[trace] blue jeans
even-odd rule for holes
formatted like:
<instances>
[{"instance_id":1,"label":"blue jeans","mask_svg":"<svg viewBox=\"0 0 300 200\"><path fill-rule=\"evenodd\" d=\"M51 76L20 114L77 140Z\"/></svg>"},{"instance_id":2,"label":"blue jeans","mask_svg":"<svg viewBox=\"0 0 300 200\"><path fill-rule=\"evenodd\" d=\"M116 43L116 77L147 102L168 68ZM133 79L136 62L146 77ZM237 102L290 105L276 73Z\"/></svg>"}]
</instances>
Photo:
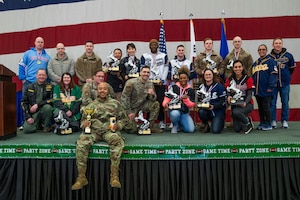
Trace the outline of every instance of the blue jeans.
<instances>
[{"instance_id":1,"label":"blue jeans","mask_svg":"<svg viewBox=\"0 0 300 200\"><path fill-rule=\"evenodd\" d=\"M173 124L173 126L177 126L177 128L179 124L181 125L181 129L185 132L192 133L195 131L195 127L193 119L191 117L189 112L184 114L179 110L173 110L169 111L169 117L171 121Z\"/></svg>"},{"instance_id":2,"label":"blue jeans","mask_svg":"<svg viewBox=\"0 0 300 200\"><path fill-rule=\"evenodd\" d=\"M211 132L215 133L219 133L223 130L224 126L225 118L225 110L220 110L216 111L203 109L199 109L198 113L199 117L205 125L208 124L208 121L211 120Z\"/></svg>"},{"instance_id":3,"label":"blue jeans","mask_svg":"<svg viewBox=\"0 0 300 200\"><path fill-rule=\"evenodd\" d=\"M278 94L279 93L281 99L282 109L281 118L281 122L285 120L286 121L288 121L289 115L289 101L290 85L287 86L282 88L278 88L278 87L274 89L273 93L273 97L271 101L271 116L272 120L278 121L276 119L276 105Z\"/></svg>"}]
</instances>

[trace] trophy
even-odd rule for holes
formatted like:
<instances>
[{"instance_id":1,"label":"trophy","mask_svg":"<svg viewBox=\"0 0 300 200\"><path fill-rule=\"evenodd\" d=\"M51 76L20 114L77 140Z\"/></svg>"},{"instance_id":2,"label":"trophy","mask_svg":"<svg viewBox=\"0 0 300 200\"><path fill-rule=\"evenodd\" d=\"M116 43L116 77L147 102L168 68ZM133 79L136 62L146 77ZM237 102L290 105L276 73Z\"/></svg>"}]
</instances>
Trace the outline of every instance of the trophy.
<instances>
[{"instance_id":1,"label":"trophy","mask_svg":"<svg viewBox=\"0 0 300 200\"><path fill-rule=\"evenodd\" d=\"M114 132L116 131L114 130L113 127L116 123L116 117L110 117L110 125L109 126L111 131Z\"/></svg>"},{"instance_id":2,"label":"trophy","mask_svg":"<svg viewBox=\"0 0 300 200\"><path fill-rule=\"evenodd\" d=\"M159 72L157 70L156 64L152 69L151 67L151 75L152 75L150 79L148 80L154 84L159 84L161 81L159 77Z\"/></svg>"},{"instance_id":3,"label":"trophy","mask_svg":"<svg viewBox=\"0 0 300 200\"><path fill-rule=\"evenodd\" d=\"M231 94L229 95L233 97L232 98L230 102L230 105L239 105L244 103L244 98L242 96L242 91L236 87L236 84L234 80L231 80L230 83L230 87L227 87L227 91Z\"/></svg>"},{"instance_id":4,"label":"trophy","mask_svg":"<svg viewBox=\"0 0 300 200\"><path fill-rule=\"evenodd\" d=\"M84 108L84 112L87 114L86 121L87 119L90 123L91 121L91 116L94 112L94 109L86 108ZM91 130L90 126L86 126L84 130L85 134L91 134Z\"/></svg>"},{"instance_id":5,"label":"trophy","mask_svg":"<svg viewBox=\"0 0 300 200\"><path fill-rule=\"evenodd\" d=\"M54 133L55 133L59 135L64 135L73 133L72 132L72 130L73 129L69 128L69 121L65 118L62 110L59 110L58 113L59 114L55 117L54 118L55 124L56 122L56 128L55 126Z\"/></svg>"},{"instance_id":6,"label":"trophy","mask_svg":"<svg viewBox=\"0 0 300 200\"><path fill-rule=\"evenodd\" d=\"M128 73L128 77L133 78L139 77L139 75L138 68L134 62L134 58L135 57L131 56L128 59L128 61L129 62L125 63L126 68L130 68L130 69Z\"/></svg>"},{"instance_id":7,"label":"trophy","mask_svg":"<svg viewBox=\"0 0 300 200\"><path fill-rule=\"evenodd\" d=\"M180 65L178 61L176 60L172 60L171 63L171 65L173 69L173 75L172 76L173 80L177 81L179 79L178 70L181 66Z\"/></svg>"},{"instance_id":8,"label":"trophy","mask_svg":"<svg viewBox=\"0 0 300 200\"><path fill-rule=\"evenodd\" d=\"M201 84L199 87L199 88L196 93L197 93L198 98L199 100L197 104L197 107L200 108L205 109L209 109L210 105L210 93L206 92L206 90L204 84Z\"/></svg>"},{"instance_id":9,"label":"trophy","mask_svg":"<svg viewBox=\"0 0 300 200\"><path fill-rule=\"evenodd\" d=\"M179 100L179 96L175 93L173 91L173 87L171 86L170 85L167 92L165 92L165 96L171 99L171 100L168 104L168 108L171 110L177 110L181 109L181 102Z\"/></svg>"},{"instance_id":10,"label":"trophy","mask_svg":"<svg viewBox=\"0 0 300 200\"><path fill-rule=\"evenodd\" d=\"M227 69L231 69L233 66L233 61L234 63L233 59L231 59L228 61L227 68Z\"/></svg>"},{"instance_id":11,"label":"trophy","mask_svg":"<svg viewBox=\"0 0 300 200\"><path fill-rule=\"evenodd\" d=\"M142 123L137 125L138 133L140 135L151 135L151 131L149 127L150 124L148 120L147 120L143 117L143 113L142 110L140 110L137 117L135 117L135 121L138 122L142 122Z\"/></svg>"},{"instance_id":12,"label":"trophy","mask_svg":"<svg viewBox=\"0 0 300 200\"><path fill-rule=\"evenodd\" d=\"M108 59L106 63L108 66L108 71L112 71L117 72L119 71L119 61L118 59L114 57L113 52L111 52L111 53L108 57Z\"/></svg>"},{"instance_id":13,"label":"trophy","mask_svg":"<svg viewBox=\"0 0 300 200\"><path fill-rule=\"evenodd\" d=\"M206 68L212 69L211 70L214 72L212 73L217 73L218 71L216 66L216 62L213 60L211 60L210 55L207 55L205 59L203 60L207 63Z\"/></svg>"}]
</instances>

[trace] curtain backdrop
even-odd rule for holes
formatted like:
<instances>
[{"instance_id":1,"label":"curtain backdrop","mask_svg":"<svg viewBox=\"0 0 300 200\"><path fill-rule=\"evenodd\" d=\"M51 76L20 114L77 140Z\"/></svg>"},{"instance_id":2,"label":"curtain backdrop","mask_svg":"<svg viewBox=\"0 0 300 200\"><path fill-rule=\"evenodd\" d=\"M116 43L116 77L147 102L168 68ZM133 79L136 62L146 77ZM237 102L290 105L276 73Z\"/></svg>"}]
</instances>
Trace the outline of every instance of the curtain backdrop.
<instances>
[{"instance_id":1,"label":"curtain backdrop","mask_svg":"<svg viewBox=\"0 0 300 200\"><path fill-rule=\"evenodd\" d=\"M300 163L298 158L292 159L256 159L242 160L238 159L224 160L156 160L148 161L134 160L125 160L121 161L120 172L121 189L117 189L109 187L109 172L110 160L89 160L88 164L87 177L90 183L81 190L73 191L70 189L77 176L76 163L74 159L55 159L51 160L33 159L10 159L0 160L0 200L7 200L109 200L278 200L300 200Z\"/></svg>"}]
</instances>

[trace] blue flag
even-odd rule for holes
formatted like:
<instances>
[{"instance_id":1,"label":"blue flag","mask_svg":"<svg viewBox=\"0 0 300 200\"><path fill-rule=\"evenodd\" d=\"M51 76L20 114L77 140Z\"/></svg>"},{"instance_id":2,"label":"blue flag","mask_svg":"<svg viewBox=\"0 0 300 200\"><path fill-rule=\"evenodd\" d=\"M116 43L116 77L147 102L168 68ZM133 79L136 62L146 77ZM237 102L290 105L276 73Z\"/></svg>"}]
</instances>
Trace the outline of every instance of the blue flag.
<instances>
[{"instance_id":1,"label":"blue flag","mask_svg":"<svg viewBox=\"0 0 300 200\"><path fill-rule=\"evenodd\" d=\"M221 20L221 36L220 51L220 55L224 60L226 56L229 52L228 47L226 35L226 32L225 21L223 17Z\"/></svg>"},{"instance_id":2,"label":"blue flag","mask_svg":"<svg viewBox=\"0 0 300 200\"><path fill-rule=\"evenodd\" d=\"M165 32L164 28L164 24L163 20L160 20L160 27L159 42L159 51L163 53L167 54L166 43Z\"/></svg>"},{"instance_id":3,"label":"blue flag","mask_svg":"<svg viewBox=\"0 0 300 200\"><path fill-rule=\"evenodd\" d=\"M84 1L86 0L0 0L0 11L4 11L22 9L26 9L33 8L45 5L53 4L66 3L71 3Z\"/></svg>"}]
</instances>

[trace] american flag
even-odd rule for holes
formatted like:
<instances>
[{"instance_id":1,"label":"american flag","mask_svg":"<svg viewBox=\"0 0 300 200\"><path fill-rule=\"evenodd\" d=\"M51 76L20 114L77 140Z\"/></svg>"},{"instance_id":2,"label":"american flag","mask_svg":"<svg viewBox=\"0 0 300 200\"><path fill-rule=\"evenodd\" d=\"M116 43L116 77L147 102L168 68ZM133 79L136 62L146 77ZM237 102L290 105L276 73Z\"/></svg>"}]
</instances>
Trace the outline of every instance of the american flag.
<instances>
[{"instance_id":1,"label":"american flag","mask_svg":"<svg viewBox=\"0 0 300 200\"><path fill-rule=\"evenodd\" d=\"M57 53L55 47L58 42L64 42L69 58L77 59L84 51L84 41L93 40L95 44L94 52L103 59L107 58L107 53L116 48L120 48L126 53L126 45L132 41L136 46L138 57L149 50L149 39L158 37L158 31L162 25L165 35L168 40L168 57L174 57L176 53L176 48L180 43L187 47L190 46L189 20L186 13L194 13L193 22L195 29L195 40L198 53L203 50L203 39L210 36L214 41L214 50L218 52L220 48L220 6L226 11L226 32L229 50L233 48L232 41L233 37L239 35L243 40L242 48L250 53L255 61L258 57L257 48L259 44L267 44L269 52L272 48L272 40L276 37L283 37L284 47L293 54L298 67L300 63L300 25L299 4L298 0L288 0L283 5L282 0L273 0L271 8L269 2L259 0L245 1L238 3L234 0L228 0L228 2L216 7L216 1L207 1L207 7L213 9L202 9L200 13L198 8L203 7L203 2L198 0L183 1L179 0L165 0L158 3L168 18L163 20L168 26L159 23L154 10L158 9L157 4L150 1L128 0L119 1L115 0L109 1L93 0L0 0L0 48L0 63L18 74L18 63L24 52L34 45L34 39L38 36L42 36L45 40L45 48L52 57ZM291 79L290 120L300 120L300 78L300 68L296 67Z\"/></svg>"},{"instance_id":2,"label":"american flag","mask_svg":"<svg viewBox=\"0 0 300 200\"><path fill-rule=\"evenodd\" d=\"M159 41L159 51L163 53L167 54L166 43L165 31L164 26L164 22L161 18L160 22L160 26Z\"/></svg>"}]
</instances>

